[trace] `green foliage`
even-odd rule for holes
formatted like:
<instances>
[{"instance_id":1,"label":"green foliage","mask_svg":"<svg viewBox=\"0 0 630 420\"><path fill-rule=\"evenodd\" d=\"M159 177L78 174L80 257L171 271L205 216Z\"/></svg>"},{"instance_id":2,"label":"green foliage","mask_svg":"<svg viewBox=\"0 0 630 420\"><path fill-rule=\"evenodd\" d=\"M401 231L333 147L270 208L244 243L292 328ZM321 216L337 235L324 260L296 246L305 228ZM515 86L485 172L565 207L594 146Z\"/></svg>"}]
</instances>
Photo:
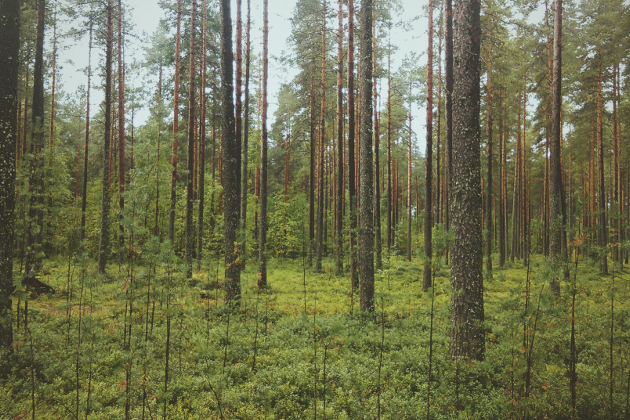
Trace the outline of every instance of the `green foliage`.
<instances>
[{"instance_id":1,"label":"green foliage","mask_svg":"<svg viewBox=\"0 0 630 420\"><path fill-rule=\"evenodd\" d=\"M268 224L269 228L268 232L267 243L274 256L279 257L287 257L294 258L302 254L303 245L307 239L304 236L307 217L307 210L306 199L303 194L297 195L283 200L283 193L275 193L273 201L273 208L268 217Z\"/></svg>"},{"instance_id":2,"label":"green foliage","mask_svg":"<svg viewBox=\"0 0 630 420\"><path fill-rule=\"evenodd\" d=\"M431 296L421 292L422 261L410 263L393 256L375 281L379 316L351 314L349 278L308 272L304 283L301 260L275 259L269 271L270 288L266 293L256 290L255 264L243 273L243 296L240 309L229 314L225 311L222 288L222 263L211 257L195 276L197 287L185 281L183 264L170 245L154 237L138 244L138 256L126 262L110 279L97 275L91 259L77 260L78 268L68 271L65 260L51 260L50 282L58 293L29 300L29 329L17 328L11 375L0 387L0 411L12 418L31 413L31 371L35 379L36 410L40 418L74 417L76 410L76 377L78 365L80 417L85 415L88 383L90 387L90 419L123 418L128 386L132 418L141 416L145 392L145 409L158 416L166 400L169 418L231 418L272 418L299 419L314 416L316 394L318 416L322 416L326 399L326 417L342 419L372 418L375 412L380 385L381 419L415 419L425 417ZM435 311L431 397L433 419L570 418L571 403L568 382L571 286L564 283L560 300L552 297L547 284L551 273L546 262L535 257L530 268L531 286L527 295L525 266L495 271L494 280L486 283L486 361L471 362L449 358L450 288L445 260L436 256ZM625 285L627 273L616 268L614 329L613 418L608 404L610 311L612 277L599 277L595 266L580 264L577 272L576 329L578 389L575 419L624 418L628 367L624 355L629 349L628 296ZM293 247L279 248L301 252L303 197L285 201L277 197L273 214L277 221L293 226L283 238ZM167 315L171 320L169 389L164 395L164 369ZM376 376L381 345L381 303L385 319L381 381ZM436 226L436 253L441 253L450 237ZM532 364L529 397L525 393L528 354ZM130 322L132 334L128 349L123 345L125 327ZM137 219L129 217L127 229L142 233ZM129 318L128 303L133 302L133 315ZM132 369L129 383L125 372L129 365ZM256 346L256 371L251 370ZM29 356L32 337L34 357Z\"/></svg>"}]
</instances>

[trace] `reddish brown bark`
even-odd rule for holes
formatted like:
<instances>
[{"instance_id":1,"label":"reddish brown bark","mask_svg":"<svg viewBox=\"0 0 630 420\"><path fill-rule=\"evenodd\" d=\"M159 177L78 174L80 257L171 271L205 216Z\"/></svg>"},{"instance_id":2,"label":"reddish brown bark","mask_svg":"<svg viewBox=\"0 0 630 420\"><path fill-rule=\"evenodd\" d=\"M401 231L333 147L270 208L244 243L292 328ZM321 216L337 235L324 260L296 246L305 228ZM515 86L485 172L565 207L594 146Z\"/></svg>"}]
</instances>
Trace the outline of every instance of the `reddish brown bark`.
<instances>
[{"instance_id":1,"label":"reddish brown bark","mask_svg":"<svg viewBox=\"0 0 630 420\"><path fill-rule=\"evenodd\" d=\"M192 262L195 236L193 230L193 204L194 181L195 139L195 111L196 103L195 92L196 94L195 81L196 64L195 57L196 19L196 0L192 0L192 6L190 28L190 53L189 73L188 112L188 137L187 160L187 182L185 236L186 243L185 250L186 278L192 278Z\"/></svg>"},{"instance_id":2,"label":"reddish brown bark","mask_svg":"<svg viewBox=\"0 0 630 420\"><path fill-rule=\"evenodd\" d=\"M171 182L169 215L168 238L172 243L174 240L175 208L176 204L176 184L178 176L177 172L179 135L179 91L180 79L181 59L180 55L181 47L181 22L182 0L178 0L177 7L177 20L175 56L174 94L173 105L173 144Z\"/></svg>"},{"instance_id":3,"label":"reddish brown bark","mask_svg":"<svg viewBox=\"0 0 630 420\"><path fill-rule=\"evenodd\" d=\"M343 182L344 176L343 153L344 149L343 140L343 98L342 94L343 84L343 0L339 0L338 15L338 31L337 35L338 39L337 72L337 143L336 168L336 191L335 214L336 270L338 275L343 275L343 207L344 187Z\"/></svg>"},{"instance_id":4,"label":"reddish brown bark","mask_svg":"<svg viewBox=\"0 0 630 420\"><path fill-rule=\"evenodd\" d=\"M318 177L319 181L318 186L317 230L316 241L316 272L322 272L322 259L324 243L323 244L324 232L324 207L325 193L324 186L325 164L324 160L325 126L325 108L326 100L325 96L326 70L326 24L327 6L324 0L322 12L322 26L321 83L320 87L321 91L321 105L319 135L319 147L318 152L319 156Z\"/></svg>"},{"instance_id":5,"label":"reddish brown bark","mask_svg":"<svg viewBox=\"0 0 630 420\"><path fill-rule=\"evenodd\" d=\"M259 250L258 287L262 289L267 288L267 263L265 251L267 230L267 163L267 150L268 146L267 141L267 110L268 106L267 97L268 93L267 89L268 75L268 0L263 0L263 64L262 87L262 128L261 151L260 182L260 212L259 235Z\"/></svg>"},{"instance_id":6,"label":"reddish brown bark","mask_svg":"<svg viewBox=\"0 0 630 420\"><path fill-rule=\"evenodd\" d=\"M425 162L425 189L424 242L424 260L423 283L423 290L426 291L432 286L432 253L433 195L433 130L432 126L433 122L433 0L429 0L428 44L427 87L426 145Z\"/></svg>"},{"instance_id":7,"label":"reddish brown bark","mask_svg":"<svg viewBox=\"0 0 630 420\"><path fill-rule=\"evenodd\" d=\"M348 156L347 160L348 166L348 188L350 223L350 254L351 287L353 292L359 287L358 280L358 271L356 249L357 206L355 177L356 179L355 164L355 115L354 52L354 0L348 0L348 66L347 70L348 90ZM377 231L377 237L380 241L380 231Z\"/></svg>"},{"instance_id":8,"label":"reddish brown bark","mask_svg":"<svg viewBox=\"0 0 630 420\"><path fill-rule=\"evenodd\" d=\"M124 235L124 201L125 179L125 110L124 91L125 87L124 80L123 48L124 48L123 42L122 29L123 23L122 0L118 0L118 87L118 138L119 170L118 182L119 192L119 212L118 216L119 222L118 245L118 250L119 264L123 263Z\"/></svg>"}]
</instances>

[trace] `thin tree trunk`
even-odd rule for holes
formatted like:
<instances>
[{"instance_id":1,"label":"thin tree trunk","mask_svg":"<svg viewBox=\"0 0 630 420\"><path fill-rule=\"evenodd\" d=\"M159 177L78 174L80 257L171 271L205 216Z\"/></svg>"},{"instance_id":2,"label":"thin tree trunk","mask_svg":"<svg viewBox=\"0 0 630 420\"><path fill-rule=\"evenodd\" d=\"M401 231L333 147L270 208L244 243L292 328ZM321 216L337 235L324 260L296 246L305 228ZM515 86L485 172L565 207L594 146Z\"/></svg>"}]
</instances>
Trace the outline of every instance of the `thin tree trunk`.
<instances>
[{"instance_id":1,"label":"thin tree trunk","mask_svg":"<svg viewBox=\"0 0 630 420\"><path fill-rule=\"evenodd\" d=\"M52 163L53 156L54 136L55 103L56 81L57 65L56 67L57 55L57 14L56 9L57 5L55 3L55 10L53 20L53 33L52 38L53 44L52 53L51 74L52 72L50 109L49 128L49 152L50 150L49 162Z\"/></svg>"},{"instance_id":2,"label":"thin tree trunk","mask_svg":"<svg viewBox=\"0 0 630 420\"><path fill-rule=\"evenodd\" d=\"M249 107L250 99L249 92L251 43L250 41L251 19L251 13L250 0L247 0L246 52L245 59L246 64L245 71L245 84L244 117L243 131L242 154L241 192L241 219L243 235L241 250L241 257L243 264L243 269L246 259L247 219L248 189L248 152L249 130Z\"/></svg>"},{"instance_id":3,"label":"thin tree trunk","mask_svg":"<svg viewBox=\"0 0 630 420\"><path fill-rule=\"evenodd\" d=\"M597 131L598 187L598 202L599 212L598 245L600 249L600 271L603 275L608 273L607 252L608 239L607 212L607 202L605 192L604 163L603 136L603 109L602 86L602 55L600 50L597 54L599 62L598 72L597 93Z\"/></svg>"},{"instance_id":4,"label":"thin tree trunk","mask_svg":"<svg viewBox=\"0 0 630 420\"><path fill-rule=\"evenodd\" d=\"M493 194L493 141L492 137L493 133L493 114L492 110L493 102L492 79L492 46L491 35L492 37L491 26L492 22L488 19L487 26L487 78L486 87L487 91L486 104L486 110L487 158L486 206L485 215L486 227L486 268L489 278L492 278L492 274L493 228L492 212Z\"/></svg>"},{"instance_id":5,"label":"thin tree trunk","mask_svg":"<svg viewBox=\"0 0 630 420\"><path fill-rule=\"evenodd\" d=\"M499 266L503 268L505 264L507 251L506 240L506 226L507 178L506 147L506 140L504 134L504 118L503 114L504 110L503 103L503 99L500 95L499 102L500 109L499 112L499 131L500 153L500 166L499 171L500 175L499 198Z\"/></svg>"},{"instance_id":6,"label":"thin tree trunk","mask_svg":"<svg viewBox=\"0 0 630 420\"><path fill-rule=\"evenodd\" d=\"M348 61L347 76L348 84L347 88L348 92L348 159L348 189L349 203L350 225L350 260L351 282L352 294L359 286L356 247L357 206L355 183L356 174L355 169L355 115L354 52L354 0L348 0ZM376 236L380 236L379 231Z\"/></svg>"},{"instance_id":7,"label":"thin tree trunk","mask_svg":"<svg viewBox=\"0 0 630 420\"><path fill-rule=\"evenodd\" d=\"M267 230L267 192L268 188L267 181L268 176L267 171L267 150L268 146L267 141L268 134L267 129L267 112L268 106L267 97L268 93L267 89L268 75L268 0L263 0L263 64L262 87L262 128L261 151L260 180L260 210L259 233L259 257L258 280L258 286L261 290L267 287L267 276L266 255L265 251Z\"/></svg>"},{"instance_id":8,"label":"thin tree trunk","mask_svg":"<svg viewBox=\"0 0 630 420\"><path fill-rule=\"evenodd\" d=\"M43 238L43 204L44 184L43 167L44 137L44 101L43 78L43 53L45 18L45 0L37 0L37 32L33 78L32 131L32 140L30 149L33 161L30 165L30 178L29 187L31 194L29 212L28 241L29 250L26 261L26 270L27 274L32 270L39 272L42 266L43 250L42 244Z\"/></svg>"},{"instance_id":9,"label":"thin tree trunk","mask_svg":"<svg viewBox=\"0 0 630 420\"><path fill-rule=\"evenodd\" d=\"M196 254L198 271L201 269L201 264L203 248L203 243L205 191L205 156L206 134L206 117L207 97L206 93L207 65L207 0L203 0L202 7L202 45L201 49L202 59L202 76L200 102L201 111L200 124L199 155L199 190L198 188L199 201L197 223L197 247Z\"/></svg>"},{"instance_id":10,"label":"thin tree trunk","mask_svg":"<svg viewBox=\"0 0 630 420\"><path fill-rule=\"evenodd\" d=\"M318 196L317 219L316 254L316 272L322 272L322 256L324 244L323 242L324 228L324 202L325 198L324 181L324 174L325 164L324 160L325 126L325 108L326 56L326 24L327 4L326 0L323 0L322 9L322 56L321 79L321 105L319 135L319 147L318 152L319 156L318 171Z\"/></svg>"},{"instance_id":11,"label":"thin tree trunk","mask_svg":"<svg viewBox=\"0 0 630 420\"><path fill-rule=\"evenodd\" d=\"M87 196L88 168L88 153L90 129L90 102L91 80L91 57L92 47L93 25L92 19L90 20L89 33L88 56L88 69L86 91L86 103L85 132L84 151L83 174L83 184L81 202L81 216L80 233L81 249L85 249L83 242L85 238L86 218Z\"/></svg>"},{"instance_id":12,"label":"thin tree trunk","mask_svg":"<svg viewBox=\"0 0 630 420\"><path fill-rule=\"evenodd\" d=\"M344 154L343 137L343 98L342 94L343 84L343 0L339 0L338 21L339 19L338 32L337 83L337 163L336 186L336 201L335 205L336 211L335 223L336 253L336 267L338 275L343 275L343 209L344 185L343 181L344 177L344 162L343 158Z\"/></svg>"},{"instance_id":13,"label":"thin tree trunk","mask_svg":"<svg viewBox=\"0 0 630 420\"><path fill-rule=\"evenodd\" d=\"M388 85L387 108L387 219L387 247L388 255L390 255L393 244L392 219L393 206L392 187L392 171L393 167L392 163L391 142L391 45L388 51Z\"/></svg>"},{"instance_id":14,"label":"thin tree trunk","mask_svg":"<svg viewBox=\"0 0 630 420\"><path fill-rule=\"evenodd\" d=\"M613 129L613 159L612 163L613 169L613 186L612 190L613 206L616 215L611 222L614 234L610 239L611 243L615 244L613 250L613 258L615 262L620 262L619 253L619 242L620 237L619 233L620 223L621 209L619 205L619 183L620 179L619 174L619 143L617 131L617 64L613 64L613 75L612 93L613 113L612 117Z\"/></svg>"},{"instance_id":15,"label":"thin tree trunk","mask_svg":"<svg viewBox=\"0 0 630 420\"><path fill-rule=\"evenodd\" d=\"M479 105L480 87L479 66L480 44L480 0L460 0L456 6L455 47L454 51L455 59L453 101L454 107L453 164L451 200L452 223L455 231L452 247L452 261L451 282L453 290L451 297L451 313L452 325L450 347L450 356L483 360L485 352L485 344L483 289L483 264L481 218L481 191Z\"/></svg>"},{"instance_id":16,"label":"thin tree trunk","mask_svg":"<svg viewBox=\"0 0 630 420\"><path fill-rule=\"evenodd\" d=\"M511 259L513 263L518 254L519 228L519 210L521 206L520 199L520 190L519 185L521 157L520 154L521 146L520 148L521 134L520 108L521 98L519 94L518 102L519 104L517 130L517 138L514 162L514 178L512 204L512 222Z\"/></svg>"},{"instance_id":17,"label":"thin tree trunk","mask_svg":"<svg viewBox=\"0 0 630 420\"><path fill-rule=\"evenodd\" d=\"M243 195L246 202L246 184L247 176L242 172L243 150L243 143L242 106L242 67L243 61L242 54L243 50L242 45L242 0L236 0L236 38L235 42L236 52L236 58L235 62L236 66L234 80L235 78L235 131L236 139L239 144L241 153L239 162L240 180L240 194L239 198L240 202L239 213L240 216L239 221L241 228L244 226L244 220L247 215L242 213L243 199ZM242 246L246 236L246 231L242 228L238 233L238 243L239 259L243 254Z\"/></svg>"},{"instance_id":18,"label":"thin tree trunk","mask_svg":"<svg viewBox=\"0 0 630 420\"><path fill-rule=\"evenodd\" d=\"M426 171L425 180L425 203L424 226L424 258L423 289L425 292L431 287L432 281L432 240L433 210L433 156L433 130L432 126L433 120L433 0L429 0L428 46L427 85L426 145L425 164Z\"/></svg>"},{"instance_id":19,"label":"thin tree trunk","mask_svg":"<svg viewBox=\"0 0 630 420\"><path fill-rule=\"evenodd\" d=\"M373 206L368 204L373 203L373 185L372 112L372 99L370 93L372 89L372 33L368 30L364 30L361 35L361 57L360 61L361 71L361 107L360 160L360 188L359 193L360 207L358 245L358 256L360 280L360 311L374 312L374 231ZM361 28L372 28L372 13L373 5L372 0L364 0L361 9Z\"/></svg>"},{"instance_id":20,"label":"thin tree trunk","mask_svg":"<svg viewBox=\"0 0 630 420\"><path fill-rule=\"evenodd\" d=\"M382 270L383 266L382 255L382 240L381 217L381 191L379 187L380 173L380 125L378 108L377 103L378 99L377 86L377 75L378 71L377 50L376 21L376 11L373 11L372 33L373 37L373 49L372 53L373 67L373 95L374 129L374 165L375 171L374 175L375 185L374 213L376 236L375 240L376 266L376 270Z\"/></svg>"},{"instance_id":21,"label":"thin tree trunk","mask_svg":"<svg viewBox=\"0 0 630 420\"><path fill-rule=\"evenodd\" d=\"M188 100L189 100L188 125L187 187L185 233L186 239L185 258L186 270L186 279L192 279L192 262L195 236L193 230L193 191L195 148L195 75L196 68L195 61L196 12L196 0L192 0L190 39L189 87Z\"/></svg>"},{"instance_id":22,"label":"thin tree trunk","mask_svg":"<svg viewBox=\"0 0 630 420\"><path fill-rule=\"evenodd\" d=\"M118 250L119 265L122 265L124 258L124 196L125 174L125 112L124 91L125 87L124 80L123 47L122 27L123 23L122 0L118 0L118 58L118 142L119 164L119 212L118 217L119 221Z\"/></svg>"},{"instance_id":23,"label":"thin tree trunk","mask_svg":"<svg viewBox=\"0 0 630 420\"><path fill-rule=\"evenodd\" d=\"M99 252L99 261L98 268L100 273L105 273L109 248L109 218L110 200L109 179L110 169L109 165L110 159L110 148L111 120L112 114L111 109L112 69L113 29L113 0L109 0L106 7L107 20L106 55L105 63L106 67L105 76L105 108L104 113L105 119L104 128L103 161L102 196L101 211L101 232Z\"/></svg>"},{"instance_id":24,"label":"thin tree trunk","mask_svg":"<svg viewBox=\"0 0 630 420\"><path fill-rule=\"evenodd\" d=\"M562 242L561 237L564 233L564 218L562 212L562 179L560 150L561 138L561 118L562 96L561 84L562 72L562 0L556 0L556 10L554 22L553 84L552 129L550 164L550 228L549 255L553 264L563 265ZM560 287L558 279L552 279L550 287L555 296L560 296Z\"/></svg>"},{"instance_id":25,"label":"thin tree trunk","mask_svg":"<svg viewBox=\"0 0 630 420\"><path fill-rule=\"evenodd\" d=\"M173 120L173 147L171 183L169 215L168 238L173 244L174 238L175 213L176 201L176 185L178 176L177 172L179 135L179 89L180 81L181 59L180 55L181 47L181 26L182 0L178 0L177 7L177 29L176 36L175 59L174 91Z\"/></svg>"},{"instance_id":26,"label":"thin tree trunk","mask_svg":"<svg viewBox=\"0 0 630 420\"><path fill-rule=\"evenodd\" d=\"M310 143L309 194L309 254L308 261L309 267L312 267L315 235L315 186L316 182L315 165L316 144L315 137L315 126L314 103L315 99L314 92L314 77L311 77L310 98L310 131L309 129Z\"/></svg>"},{"instance_id":27,"label":"thin tree trunk","mask_svg":"<svg viewBox=\"0 0 630 420\"><path fill-rule=\"evenodd\" d=\"M412 254L411 248L412 244L411 232L412 218L411 192L412 186L412 130L411 125L412 121L411 106L411 99L412 93L410 81L410 96L408 130L408 149L407 172L407 260L411 262Z\"/></svg>"},{"instance_id":28,"label":"thin tree trunk","mask_svg":"<svg viewBox=\"0 0 630 420\"><path fill-rule=\"evenodd\" d=\"M453 121L453 104L452 97L454 80L453 79L453 21L452 0L445 0L445 101L445 117L446 135L445 176L446 180L445 209L445 219L446 229L449 230L450 226L450 192L452 188L452 155Z\"/></svg>"}]
</instances>

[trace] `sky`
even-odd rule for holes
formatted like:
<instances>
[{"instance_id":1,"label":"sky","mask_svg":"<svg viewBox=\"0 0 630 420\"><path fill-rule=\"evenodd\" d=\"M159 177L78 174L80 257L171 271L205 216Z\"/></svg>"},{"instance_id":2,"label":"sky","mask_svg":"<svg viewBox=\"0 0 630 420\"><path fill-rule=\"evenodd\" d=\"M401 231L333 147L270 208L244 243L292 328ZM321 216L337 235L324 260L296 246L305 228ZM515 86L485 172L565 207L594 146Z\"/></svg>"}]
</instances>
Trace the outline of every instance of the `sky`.
<instances>
[{"instance_id":1,"label":"sky","mask_svg":"<svg viewBox=\"0 0 630 420\"><path fill-rule=\"evenodd\" d=\"M297 0L269 0L269 110L270 119L268 126L273 126L274 112L278 107L277 97L281 84L290 82L296 71L281 66L278 59L288 47L287 39L291 31L290 20ZM394 21L411 20L415 15L420 17L413 21L410 31L394 27L391 34L391 43L399 47L392 57L392 72L397 69L405 55L413 51L420 53L426 51L427 28L426 3L415 0L402 0L403 9L399 16L394 16ZM126 38L125 54L127 62L134 58L141 62L143 58L142 48L155 29L159 21L164 15L156 0L124 0L127 6L126 13L131 13L131 18L135 25L135 33L139 36ZM64 91L71 95L87 83L83 70L87 67L87 38L77 43L71 44L66 43L59 50L59 62L62 67L59 74ZM258 52L262 51L262 0L252 0L252 45ZM418 104L412 112L413 119L412 127L417 136L419 150L424 151L424 136L426 113L423 107ZM92 89L91 109L96 111L96 105L102 101L103 93L99 90ZM127 74L126 85L132 87L140 85L140 75ZM135 124L142 124L149 115L147 109L138 111L135 120ZM93 50L92 67L98 65L102 51ZM93 86L100 86L99 75L97 71L93 76ZM47 33L45 49L50 50L50 33ZM60 27L61 32L70 27L71 23L67 22ZM426 53L420 57L421 65L426 65ZM232 15L234 19L236 6L232 0ZM329 0L329 4L336 9L334 2ZM436 17L440 10L435 10ZM245 4L243 8L245 18Z\"/></svg>"}]
</instances>

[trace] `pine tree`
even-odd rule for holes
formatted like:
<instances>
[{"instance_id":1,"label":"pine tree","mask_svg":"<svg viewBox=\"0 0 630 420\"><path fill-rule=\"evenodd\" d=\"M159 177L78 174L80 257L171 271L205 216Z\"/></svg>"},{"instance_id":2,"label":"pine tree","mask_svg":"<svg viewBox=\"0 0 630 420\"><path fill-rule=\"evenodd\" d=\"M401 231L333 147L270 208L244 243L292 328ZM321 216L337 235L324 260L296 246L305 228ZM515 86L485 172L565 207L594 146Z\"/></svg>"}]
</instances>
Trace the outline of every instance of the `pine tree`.
<instances>
[{"instance_id":1,"label":"pine tree","mask_svg":"<svg viewBox=\"0 0 630 420\"><path fill-rule=\"evenodd\" d=\"M223 170L222 177L223 183L224 231L225 279L225 300L227 304L240 304L241 287L240 283L239 248L237 242L240 214L240 163L241 145L235 135L234 104L233 99L233 62L232 39L232 26L229 0L221 0L220 5L221 35L221 93L222 121L221 126L223 135L222 140L222 158Z\"/></svg>"},{"instance_id":2,"label":"pine tree","mask_svg":"<svg viewBox=\"0 0 630 420\"><path fill-rule=\"evenodd\" d=\"M109 226L110 192L109 184L110 172L110 142L112 110L111 111L112 79L113 25L113 7L112 0L108 0L106 7L107 24L105 70L105 100L104 119L103 166L102 189L100 239L98 267L100 273L105 273L109 249Z\"/></svg>"},{"instance_id":3,"label":"pine tree","mask_svg":"<svg viewBox=\"0 0 630 420\"><path fill-rule=\"evenodd\" d=\"M123 50L124 49L123 40L123 19L122 0L118 0L118 67L118 142L119 164L119 177L118 181L119 185L119 226L118 251L119 265L122 264L124 257L124 202L125 180L125 103L124 94L125 90L124 75Z\"/></svg>"},{"instance_id":4,"label":"pine tree","mask_svg":"<svg viewBox=\"0 0 630 420\"><path fill-rule=\"evenodd\" d=\"M553 264L562 265L562 242L561 237L564 233L564 216L562 210L562 204L563 196L562 192L561 151L561 119L562 97L562 0L556 0L556 10L554 24L553 84L552 131L550 154L550 226L549 256ZM551 281L551 290L557 296L561 293L558 281Z\"/></svg>"},{"instance_id":5,"label":"pine tree","mask_svg":"<svg viewBox=\"0 0 630 420\"><path fill-rule=\"evenodd\" d=\"M179 94L181 59L180 55L181 47L181 26L182 0L178 0L177 7L176 39L175 58L174 90L173 107L173 141L172 166L170 192L169 220L168 231L168 237L172 244L174 240L175 215L176 201L176 184L178 176L177 171L179 135Z\"/></svg>"},{"instance_id":6,"label":"pine tree","mask_svg":"<svg viewBox=\"0 0 630 420\"><path fill-rule=\"evenodd\" d=\"M479 116L480 81L479 70L480 46L480 0L462 0L456 4L455 13L457 17L455 21L454 52L453 129L453 148L451 206L452 226L454 230L454 238L451 250L452 256L451 282L452 286L451 309L452 329L451 334L450 351L451 357L462 357L483 360L485 351L485 332L483 326L484 314L483 293L481 211L480 133Z\"/></svg>"},{"instance_id":7,"label":"pine tree","mask_svg":"<svg viewBox=\"0 0 630 420\"><path fill-rule=\"evenodd\" d=\"M343 84L343 0L339 0L338 21L339 19L338 30L337 83L337 142L336 195L335 211L336 265L336 270L338 275L343 275L343 217L344 179L344 158L343 135L343 98L342 94Z\"/></svg>"},{"instance_id":8,"label":"pine tree","mask_svg":"<svg viewBox=\"0 0 630 420\"><path fill-rule=\"evenodd\" d=\"M258 285L259 289L263 289L267 287L267 265L266 248L267 224L267 210L268 172L267 152L268 146L267 117L268 101L267 103L268 63L268 0L263 0L263 64L262 87L262 127L261 150L260 177L260 211L259 234L259 250Z\"/></svg>"},{"instance_id":9,"label":"pine tree","mask_svg":"<svg viewBox=\"0 0 630 420\"><path fill-rule=\"evenodd\" d=\"M429 0L428 46L427 85L426 143L425 166L425 204L424 227L424 258L423 289L425 292L431 287L432 281L432 238L433 216L433 132L432 123L433 125L433 0Z\"/></svg>"},{"instance_id":10,"label":"pine tree","mask_svg":"<svg viewBox=\"0 0 630 420\"><path fill-rule=\"evenodd\" d=\"M30 150L31 155L29 187L31 196L29 209L28 248L25 270L27 273L40 271L42 267L43 251L42 243L43 239L44 195L43 157L44 147L44 99L43 66L44 33L45 23L45 0L37 0L37 29L35 53L35 61L33 75L33 96L31 117L32 121L32 132Z\"/></svg>"},{"instance_id":11,"label":"pine tree","mask_svg":"<svg viewBox=\"0 0 630 420\"><path fill-rule=\"evenodd\" d=\"M196 0L192 0L190 39L189 91L188 96L189 107L188 114L188 133L187 184L186 207L186 222L185 227L186 245L185 252L186 276L188 279L192 278L192 262L194 242L193 223L193 186L194 170L195 148L195 73L196 69L195 60L196 11Z\"/></svg>"},{"instance_id":12,"label":"pine tree","mask_svg":"<svg viewBox=\"0 0 630 420\"><path fill-rule=\"evenodd\" d=\"M0 97L0 237L4 238L0 242L0 359L6 360L5 354L12 351L13 336L12 331L12 301L11 297L13 290L13 242L15 221L14 217L15 199L15 180L16 174L15 161L17 122L18 94L18 79L20 35L20 2L16 0L0 2L0 38L4 41L0 43ZM9 373L9 367L0 361L0 376Z\"/></svg>"},{"instance_id":13,"label":"pine tree","mask_svg":"<svg viewBox=\"0 0 630 420\"><path fill-rule=\"evenodd\" d=\"M374 312L374 232L373 205L373 186L372 113L372 97L367 93L372 92L372 31L364 30L361 35L360 47L361 55L360 61L361 85L361 110L359 152L360 165L359 210L358 258L360 281L360 311ZM364 0L361 7L360 20L362 28L372 28L372 13L373 5L372 0Z\"/></svg>"}]
</instances>

